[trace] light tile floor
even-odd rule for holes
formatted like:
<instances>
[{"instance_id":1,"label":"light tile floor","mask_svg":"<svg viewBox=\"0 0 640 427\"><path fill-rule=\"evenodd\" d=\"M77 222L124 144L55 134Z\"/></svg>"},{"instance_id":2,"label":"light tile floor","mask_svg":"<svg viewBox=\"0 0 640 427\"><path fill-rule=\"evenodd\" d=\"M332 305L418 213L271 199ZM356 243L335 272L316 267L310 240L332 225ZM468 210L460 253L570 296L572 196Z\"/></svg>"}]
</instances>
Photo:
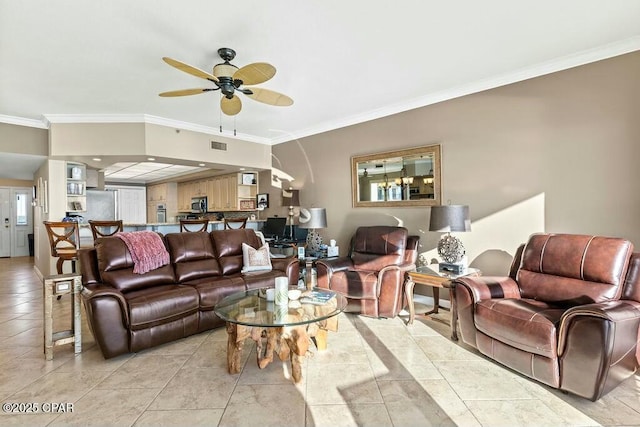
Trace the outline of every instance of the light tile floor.
<instances>
[{"instance_id":1,"label":"light tile floor","mask_svg":"<svg viewBox=\"0 0 640 427\"><path fill-rule=\"evenodd\" d=\"M343 314L340 318L340 332L328 334L329 350L310 353L303 367L303 381L296 386L290 381L290 363L276 362L260 371L255 362L255 347L249 343L245 346L243 371L231 376L226 371L226 331L222 328L138 353L104 361L85 324L83 331L83 353L75 357L70 345L57 347L53 361L45 361L43 353L43 317L41 284L34 272L31 258L0 259L0 401L16 403L69 403L73 405L73 413L45 413L31 414L0 414L0 425L165 426L450 426L640 426L640 376L635 375L596 403L559 392L520 376L488 360L471 349L450 340L446 311L434 320L417 320L413 326L405 326L406 316L383 320ZM55 302L57 328L70 320L70 305L68 297Z\"/></svg>"}]
</instances>

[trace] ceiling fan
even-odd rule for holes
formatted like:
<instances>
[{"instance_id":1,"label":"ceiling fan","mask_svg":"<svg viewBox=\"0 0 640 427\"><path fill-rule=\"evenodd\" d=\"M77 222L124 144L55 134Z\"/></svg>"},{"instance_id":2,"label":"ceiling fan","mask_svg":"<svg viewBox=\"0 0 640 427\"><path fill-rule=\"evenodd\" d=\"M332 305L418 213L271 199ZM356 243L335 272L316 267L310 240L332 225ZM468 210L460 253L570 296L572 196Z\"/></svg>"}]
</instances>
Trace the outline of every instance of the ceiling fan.
<instances>
[{"instance_id":1,"label":"ceiling fan","mask_svg":"<svg viewBox=\"0 0 640 427\"><path fill-rule=\"evenodd\" d=\"M239 68L229 62L235 58L236 52L229 48L219 48L218 53L224 62L214 66L211 74L182 62L168 57L162 57L166 63L182 71L212 82L217 86L213 88L202 88L178 90L160 93L159 96L168 97L185 96L220 90L223 95L220 102L222 112L230 116L236 115L241 111L242 103L236 93L240 92L256 101L276 106L289 106L293 104L293 100L288 96L271 90L255 87L246 87L242 85L256 85L267 81L275 75L276 71L275 67L270 64L262 62L253 63Z\"/></svg>"}]
</instances>

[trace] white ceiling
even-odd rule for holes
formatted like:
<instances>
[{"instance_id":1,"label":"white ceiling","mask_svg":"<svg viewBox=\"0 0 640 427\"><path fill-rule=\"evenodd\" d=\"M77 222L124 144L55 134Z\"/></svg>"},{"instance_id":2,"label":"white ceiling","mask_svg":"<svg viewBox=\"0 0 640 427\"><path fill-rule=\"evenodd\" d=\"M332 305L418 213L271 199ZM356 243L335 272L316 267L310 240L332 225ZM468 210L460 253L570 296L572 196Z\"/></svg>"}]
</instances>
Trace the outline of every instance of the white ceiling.
<instances>
[{"instance_id":1,"label":"white ceiling","mask_svg":"<svg viewBox=\"0 0 640 427\"><path fill-rule=\"evenodd\" d=\"M235 125L239 138L257 142L276 143L314 134L616 55L640 49L640 0L543 0L524 2L498 0L445 2L432 0L364 1L239 0L234 2L155 0L0 0L0 117L37 126L46 114L51 120L112 121L124 117L149 115L156 121L177 122L215 133L222 124L225 136L231 135ZM243 109L235 119L220 114L218 92L175 98L159 98L159 92L198 87L212 87L210 83L170 67L160 59L166 55L207 71L221 61L216 52L221 47L231 47L238 53L232 63L240 67L253 62L269 62L279 70L273 79L258 86L285 93L295 100L292 107L274 107L242 97Z\"/></svg>"}]
</instances>

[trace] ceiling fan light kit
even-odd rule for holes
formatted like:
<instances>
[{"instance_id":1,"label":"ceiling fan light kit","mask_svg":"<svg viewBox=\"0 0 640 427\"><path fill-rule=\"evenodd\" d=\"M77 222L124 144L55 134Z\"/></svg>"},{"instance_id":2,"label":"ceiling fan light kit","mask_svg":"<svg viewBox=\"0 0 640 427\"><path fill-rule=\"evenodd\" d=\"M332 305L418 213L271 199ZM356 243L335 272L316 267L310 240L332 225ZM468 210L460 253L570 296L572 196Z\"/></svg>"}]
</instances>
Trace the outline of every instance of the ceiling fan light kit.
<instances>
[{"instance_id":1,"label":"ceiling fan light kit","mask_svg":"<svg viewBox=\"0 0 640 427\"><path fill-rule=\"evenodd\" d=\"M163 97L189 96L207 92L221 90L222 96L220 102L221 111L225 114L231 116L237 115L242 110L242 102L236 93L239 92L256 101L275 106L289 106L293 104L293 100L286 95L271 90L254 87L243 87L243 85L256 85L270 80L276 73L275 67L270 64L262 62L249 64L240 68L229 62L235 58L236 52L229 48L219 48L218 53L224 62L214 66L211 74L187 64L168 57L162 58L166 63L184 72L209 81L215 84L216 88L185 89L159 93Z\"/></svg>"}]
</instances>

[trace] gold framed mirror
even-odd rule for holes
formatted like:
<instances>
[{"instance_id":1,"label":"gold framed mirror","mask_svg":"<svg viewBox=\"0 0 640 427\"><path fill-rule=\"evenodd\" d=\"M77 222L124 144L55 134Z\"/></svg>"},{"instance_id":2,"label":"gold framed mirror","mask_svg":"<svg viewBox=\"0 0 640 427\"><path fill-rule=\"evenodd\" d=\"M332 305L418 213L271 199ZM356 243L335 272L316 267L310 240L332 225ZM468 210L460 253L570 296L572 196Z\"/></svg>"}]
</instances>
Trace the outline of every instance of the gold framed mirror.
<instances>
[{"instance_id":1,"label":"gold framed mirror","mask_svg":"<svg viewBox=\"0 0 640 427\"><path fill-rule=\"evenodd\" d=\"M441 160L441 150L440 145L431 145L407 149L351 157L352 193L352 199L353 207L409 207L442 205Z\"/></svg>"}]
</instances>

